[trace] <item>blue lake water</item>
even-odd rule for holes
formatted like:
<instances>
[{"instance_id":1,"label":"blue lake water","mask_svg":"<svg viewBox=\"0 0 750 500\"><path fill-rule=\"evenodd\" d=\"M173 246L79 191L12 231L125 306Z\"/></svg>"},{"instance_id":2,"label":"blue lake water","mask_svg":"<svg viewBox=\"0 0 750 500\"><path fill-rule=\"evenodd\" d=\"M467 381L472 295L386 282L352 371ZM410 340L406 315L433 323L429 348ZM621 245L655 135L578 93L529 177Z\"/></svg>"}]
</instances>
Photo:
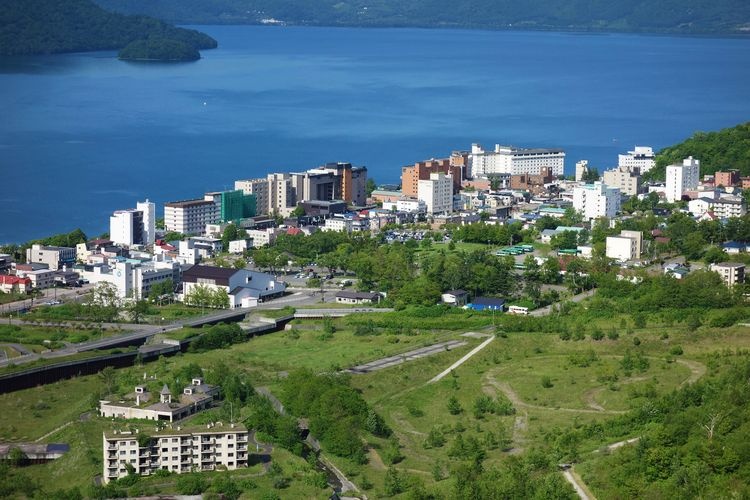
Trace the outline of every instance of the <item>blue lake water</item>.
<instances>
[{"instance_id":1,"label":"blue lake water","mask_svg":"<svg viewBox=\"0 0 750 500\"><path fill-rule=\"evenodd\" d=\"M203 196L203 192L231 187L235 179L262 176L269 172L304 170L332 160L369 166L369 175L379 182L398 182L401 166L432 157L443 157L476 141L489 148L496 142L532 147L563 147L567 152L567 170L584 157L601 170L617 163L616 155L638 144L659 148L679 141L697 130L714 130L750 120L750 43L749 39L405 29L360 29L199 26L219 41L219 49L204 52L201 61L181 64L148 64L119 62L111 52L0 59L0 242L23 241L80 227L91 236L108 230L108 217L113 210L132 207L146 197L158 202L157 215L161 216L164 201Z\"/></svg>"}]
</instances>

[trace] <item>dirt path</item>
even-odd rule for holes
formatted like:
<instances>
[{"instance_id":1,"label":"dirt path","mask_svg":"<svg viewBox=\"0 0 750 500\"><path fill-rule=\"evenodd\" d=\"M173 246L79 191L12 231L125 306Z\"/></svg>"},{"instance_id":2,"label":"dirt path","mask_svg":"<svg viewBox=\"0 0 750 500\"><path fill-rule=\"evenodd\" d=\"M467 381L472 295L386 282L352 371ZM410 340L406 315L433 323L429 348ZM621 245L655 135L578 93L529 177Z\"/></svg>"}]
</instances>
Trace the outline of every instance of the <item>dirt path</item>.
<instances>
[{"instance_id":1,"label":"dirt path","mask_svg":"<svg viewBox=\"0 0 750 500\"><path fill-rule=\"evenodd\" d=\"M492 336L486 340L476 347L445 370L436 376L428 382L428 384L436 382L448 375L451 371L460 366L469 359L473 356L479 352L492 342L496 338Z\"/></svg>"},{"instance_id":2,"label":"dirt path","mask_svg":"<svg viewBox=\"0 0 750 500\"><path fill-rule=\"evenodd\" d=\"M706 366L699 362L691 360L681 359L677 359L676 362L685 366L689 368L691 372L690 377L680 384L680 387L690 384L695 382L705 375L707 370Z\"/></svg>"},{"instance_id":3,"label":"dirt path","mask_svg":"<svg viewBox=\"0 0 750 500\"><path fill-rule=\"evenodd\" d=\"M575 473L572 467L571 468L563 471L563 474L565 478L573 487L576 493L581 500L596 500L594 496L588 492L588 490L583 482L580 478L577 473Z\"/></svg>"},{"instance_id":4,"label":"dirt path","mask_svg":"<svg viewBox=\"0 0 750 500\"><path fill-rule=\"evenodd\" d=\"M624 411L608 410L582 409L555 407L550 407L538 405L534 405L524 402L513 390L507 382L500 382L491 375L492 371L489 371L484 378L487 383L493 386L505 394L514 406L518 408L527 408L532 409L561 411L575 413L609 414L614 415L627 413Z\"/></svg>"},{"instance_id":5,"label":"dirt path","mask_svg":"<svg viewBox=\"0 0 750 500\"><path fill-rule=\"evenodd\" d=\"M368 455L369 465L373 466L377 470L386 470L386 467L379 454L374 448L370 447L368 449Z\"/></svg>"}]
</instances>

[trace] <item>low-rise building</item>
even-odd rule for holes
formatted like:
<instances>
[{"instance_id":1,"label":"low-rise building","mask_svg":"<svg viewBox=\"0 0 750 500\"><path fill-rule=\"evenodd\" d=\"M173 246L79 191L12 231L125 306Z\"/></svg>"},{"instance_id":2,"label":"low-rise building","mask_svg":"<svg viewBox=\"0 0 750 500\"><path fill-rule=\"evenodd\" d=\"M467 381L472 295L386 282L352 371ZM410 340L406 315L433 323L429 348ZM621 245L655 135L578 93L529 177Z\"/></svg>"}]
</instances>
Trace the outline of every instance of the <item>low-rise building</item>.
<instances>
[{"instance_id":1,"label":"low-rise building","mask_svg":"<svg viewBox=\"0 0 750 500\"><path fill-rule=\"evenodd\" d=\"M128 475L131 469L137 475L150 475L159 470L163 470L179 474L183 473L216 470L222 468L233 470L248 466L248 443L249 433L245 425L216 423L203 426L184 427L174 426L159 430L150 435L140 431L108 432L103 433L103 471L102 480L105 484L111 481Z\"/></svg>"},{"instance_id":2,"label":"low-rise building","mask_svg":"<svg viewBox=\"0 0 750 500\"><path fill-rule=\"evenodd\" d=\"M475 297L466 307L474 310L481 311L485 310L498 311L503 312L505 305L505 299L489 297Z\"/></svg>"},{"instance_id":3,"label":"low-rise building","mask_svg":"<svg viewBox=\"0 0 750 500\"><path fill-rule=\"evenodd\" d=\"M718 273L722 278L726 286L730 287L736 284L744 283L745 265L740 263L725 262L721 263L711 264L710 269L713 271Z\"/></svg>"},{"instance_id":4,"label":"low-rise building","mask_svg":"<svg viewBox=\"0 0 750 500\"><path fill-rule=\"evenodd\" d=\"M56 270L46 268L33 264L16 264L16 276L30 279L31 285L33 289L46 289L55 285L55 274Z\"/></svg>"},{"instance_id":5,"label":"low-rise building","mask_svg":"<svg viewBox=\"0 0 750 500\"><path fill-rule=\"evenodd\" d=\"M56 270L61 269L65 266L72 266L76 261L76 249L71 247L46 246L35 244L26 250L26 261L29 263L39 263L46 264L50 270Z\"/></svg>"},{"instance_id":6,"label":"low-rise building","mask_svg":"<svg viewBox=\"0 0 750 500\"><path fill-rule=\"evenodd\" d=\"M364 292L340 291L335 294L336 303L356 305L377 303L380 301L381 295L375 292Z\"/></svg>"},{"instance_id":7,"label":"low-rise building","mask_svg":"<svg viewBox=\"0 0 750 500\"><path fill-rule=\"evenodd\" d=\"M159 395L159 402L155 401L155 396L150 393L145 386L140 385L135 387L134 392L124 399L116 402L107 400L100 400L99 413L101 417L112 418L158 420L165 420L171 422L180 420L211 407L214 400L219 393L219 387L207 384L200 378L194 378L189 386L185 387L182 394L173 398L170 390L165 384Z\"/></svg>"},{"instance_id":8,"label":"low-rise building","mask_svg":"<svg viewBox=\"0 0 750 500\"><path fill-rule=\"evenodd\" d=\"M463 290L448 290L441 295L441 301L445 304L455 306L463 306L467 304L468 298L468 292Z\"/></svg>"},{"instance_id":9,"label":"low-rise building","mask_svg":"<svg viewBox=\"0 0 750 500\"><path fill-rule=\"evenodd\" d=\"M253 307L262 301L283 295L287 287L283 282L277 281L270 274L244 269L234 269L211 266L193 265L182 272L183 300L191 296L195 289L199 287L205 287L211 290L222 290L227 293L228 299L227 307L231 308L242 307Z\"/></svg>"},{"instance_id":10,"label":"low-rise building","mask_svg":"<svg viewBox=\"0 0 750 500\"><path fill-rule=\"evenodd\" d=\"M10 275L0 275L0 292L7 293L14 293L18 294L29 293L32 289L32 282L30 278L26 277L21 277Z\"/></svg>"}]
</instances>

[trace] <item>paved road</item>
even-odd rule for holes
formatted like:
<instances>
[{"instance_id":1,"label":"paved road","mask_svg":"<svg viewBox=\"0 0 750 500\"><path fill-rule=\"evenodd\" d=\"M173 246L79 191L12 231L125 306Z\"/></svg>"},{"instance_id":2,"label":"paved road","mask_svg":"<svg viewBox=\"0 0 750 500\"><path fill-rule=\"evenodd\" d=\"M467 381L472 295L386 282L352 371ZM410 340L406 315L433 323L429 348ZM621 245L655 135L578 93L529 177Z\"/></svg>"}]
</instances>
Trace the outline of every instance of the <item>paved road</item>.
<instances>
[{"instance_id":1,"label":"paved road","mask_svg":"<svg viewBox=\"0 0 750 500\"><path fill-rule=\"evenodd\" d=\"M436 382L440 380L449 374L453 370L458 367L484 348L496 338L492 336L486 340L472 350L445 370L436 376L431 379L428 384Z\"/></svg>"},{"instance_id":2,"label":"paved road","mask_svg":"<svg viewBox=\"0 0 750 500\"><path fill-rule=\"evenodd\" d=\"M454 340L440 343L410 351L402 354L383 358L367 363L350 368L344 371L355 374L363 374L402 364L402 363L419 359L435 354L466 345L467 342Z\"/></svg>"}]
</instances>

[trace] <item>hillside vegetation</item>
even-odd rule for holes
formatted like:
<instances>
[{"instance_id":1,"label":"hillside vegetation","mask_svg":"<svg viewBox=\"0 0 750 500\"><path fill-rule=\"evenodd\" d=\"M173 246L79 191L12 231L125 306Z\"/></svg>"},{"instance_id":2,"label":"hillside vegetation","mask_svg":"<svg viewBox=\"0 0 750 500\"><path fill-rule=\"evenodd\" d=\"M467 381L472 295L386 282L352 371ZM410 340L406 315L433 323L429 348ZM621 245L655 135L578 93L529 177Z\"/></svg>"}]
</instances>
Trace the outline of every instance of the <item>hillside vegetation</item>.
<instances>
[{"instance_id":1,"label":"hillside vegetation","mask_svg":"<svg viewBox=\"0 0 750 500\"><path fill-rule=\"evenodd\" d=\"M701 174L712 174L718 170L736 169L740 171L742 175L750 175L750 121L736 126L713 132L697 132L681 143L665 148L659 152L656 158L656 167L649 173L652 178L659 179L664 179L665 167L672 164L681 164L683 159L692 156L699 159L701 163Z\"/></svg>"},{"instance_id":2,"label":"hillside vegetation","mask_svg":"<svg viewBox=\"0 0 750 500\"><path fill-rule=\"evenodd\" d=\"M750 4L743 0L722 0L715 2L704 0L666 0L659 2L643 0L573 0L566 2L547 0L470 0L459 2L444 0L419 0L408 2L396 0L217 0L210 2L199 0L96 0L106 8L129 14L146 14L176 23L217 24L253 24L272 17L287 24L310 25L460 27L465 28L568 30L597 31L704 33L715 32L741 32L750 26Z\"/></svg>"},{"instance_id":3,"label":"hillside vegetation","mask_svg":"<svg viewBox=\"0 0 750 500\"><path fill-rule=\"evenodd\" d=\"M209 36L199 32L175 27L158 20L143 16L128 16L107 12L88 0L67 0L63 2L52 0L25 0L21 2L9 0L0 0L0 55L45 54L120 49L136 40L153 38L166 39L188 45L195 49L216 48L217 42Z\"/></svg>"}]
</instances>

